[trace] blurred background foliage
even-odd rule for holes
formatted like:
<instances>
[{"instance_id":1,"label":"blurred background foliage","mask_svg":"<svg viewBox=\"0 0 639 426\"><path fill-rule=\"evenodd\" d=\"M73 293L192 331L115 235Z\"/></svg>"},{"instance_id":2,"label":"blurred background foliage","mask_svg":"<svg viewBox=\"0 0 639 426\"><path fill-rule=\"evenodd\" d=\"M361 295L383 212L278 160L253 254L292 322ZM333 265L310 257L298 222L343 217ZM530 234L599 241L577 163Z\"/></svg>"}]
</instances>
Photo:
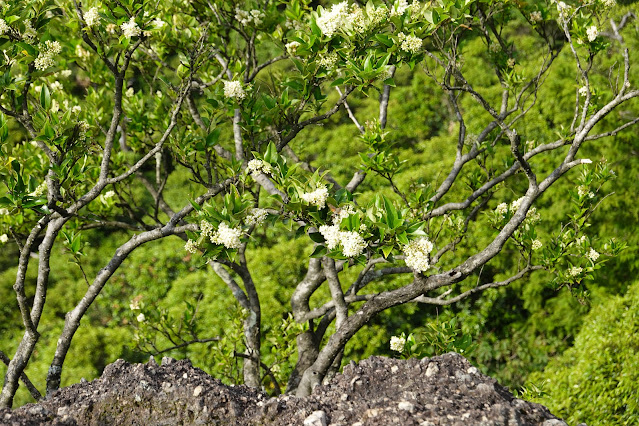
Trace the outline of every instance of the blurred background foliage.
<instances>
[{"instance_id":1,"label":"blurred background foliage","mask_svg":"<svg viewBox=\"0 0 639 426\"><path fill-rule=\"evenodd\" d=\"M587 422L591 424L638 424L637 384L639 341L638 225L639 139L635 126L617 135L584 146L583 157L597 161L604 158L619 177L605 188L613 193L593 215L588 236L624 240L630 247L598 272L596 279L585 283L589 296L582 302L565 290L555 291L549 284L550 278L541 272L505 288L489 290L448 308L409 304L382 313L352 339L345 350L344 362L365 358L373 354L394 356L389 347L390 336L429 330L454 318L462 333L472 337L474 350L466 355L482 370L513 390L532 383L544 388L535 398L571 422ZM195 365L229 383L238 380L242 363L232 355L242 349L241 314L225 284L209 269L201 267L183 248L183 241L176 237L140 247L127 259L92 306L72 344L63 375L63 386L97 377L106 365L121 357L132 362L146 362L150 343L160 350L173 344L160 332L190 325L199 338L216 340L188 345L161 355L191 359ZM387 130L404 165L394 181L401 189L419 188L426 182L440 182L452 164L457 134L456 122L441 91L418 66L414 72L399 68L391 97ZM299 328L289 319L289 301L295 285L303 277L311 246L306 238L293 239L286 228L267 226L254 234L256 244L247 251L262 303L264 359L279 381L287 376L295 362L294 337ZM72 257L59 244L51 262L51 283L41 327L42 337L26 372L31 377L44 379L66 313L82 295L87 284ZM551 76L540 89L536 108L516 126L523 139L543 143L555 140L572 117L578 84L572 59L566 48L552 67ZM305 129L292 144L300 158L331 172L338 181L345 182L360 163L358 153L366 149L347 114L341 112L320 126ZM12 286L15 276L16 246L9 243L0 253L0 348L12 355L22 331ZM488 98L499 98L501 88L491 69L481 39L469 37L461 48L465 76ZM568 192L576 187L578 174L573 172L545 194L537 207L542 217L540 240L559 229L569 211ZM126 237L119 232L92 230L81 233L88 246L82 265L89 276L96 274ZM532 74L539 61L537 42L514 15L505 35L515 43L518 70ZM481 283L504 277L515 267L516 247L505 245L505 253L489 263L475 279ZM487 219L481 214L467 239L454 252L455 259L465 258L487 243L491 237ZM613 56L599 54L591 82L601 99L610 98L609 69L616 69ZM193 194L188 173L176 168L167 187L166 201L179 205L185 193ZM378 99L355 93L348 103L361 123L377 117ZM486 122L486 112L468 96L461 102L469 133L478 132ZM637 20L624 31L634 64L631 81L639 86ZM639 115L639 106L636 101L623 110L612 112L596 130L603 130ZM359 189L363 202L388 188L381 179L370 175ZM470 166L456 189L466 194L479 167ZM516 182L498 192L505 199L516 199L522 193ZM137 321L140 313L166 326L160 331L145 329L154 321ZM16 407L31 400L23 387L16 396ZM618 6L613 14L620 16L633 6ZM387 287L399 284L391 279L375 285ZM555 164L539 164L540 170L550 170ZM141 306L137 311L130 308L133 300ZM273 383L266 381L266 390L273 391ZM35 280L35 270L29 269L29 278ZM156 336L152 343L143 336Z\"/></svg>"}]
</instances>

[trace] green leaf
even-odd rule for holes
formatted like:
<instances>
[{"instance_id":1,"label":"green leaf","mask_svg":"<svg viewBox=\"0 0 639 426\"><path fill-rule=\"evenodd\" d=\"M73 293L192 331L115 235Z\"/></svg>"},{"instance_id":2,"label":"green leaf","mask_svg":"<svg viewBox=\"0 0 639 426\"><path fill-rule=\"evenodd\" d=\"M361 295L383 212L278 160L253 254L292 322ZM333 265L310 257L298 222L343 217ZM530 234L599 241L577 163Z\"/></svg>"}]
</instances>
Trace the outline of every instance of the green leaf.
<instances>
[{"instance_id":1,"label":"green leaf","mask_svg":"<svg viewBox=\"0 0 639 426\"><path fill-rule=\"evenodd\" d=\"M41 89L40 96L40 103L43 108L47 111L50 109L51 105L51 98L49 89L47 85L43 84Z\"/></svg>"},{"instance_id":2,"label":"green leaf","mask_svg":"<svg viewBox=\"0 0 639 426\"><path fill-rule=\"evenodd\" d=\"M326 247L322 245L317 245L319 246L316 246L313 252L310 257L313 258L320 258L326 255L327 253L327 249Z\"/></svg>"},{"instance_id":3,"label":"green leaf","mask_svg":"<svg viewBox=\"0 0 639 426\"><path fill-rule=\"evenodd\" d=\"M325 238L323 237L321 233L317 232L312 232L314 233L309 233L309 236L311 240L317 243L321 243L320 244L325 242Z\"/></svg>"},{"instance_id":4,"label":"green leaf","mask_svg":"<svg viewBox=\"0 0 639 426\"><path fill-rule=\"evenodd\" d=\"M382 253L383 251L384 258L388 258L391 253L393 249L393 247L391 246L383 246L382 249Z\"/></svg>"},{"instance_id":5,"label":"green leaf","mask_svg":"<svg viewBox=\"0 0 639 426\"><path fill-rule=\"evenodd\" d=\"M206 146L208 147L212 147L217 144L218 141L220 136L221 130L220 128L216 128L211 132L209 134L206 138Z\"/></svg>"}]
</instances>

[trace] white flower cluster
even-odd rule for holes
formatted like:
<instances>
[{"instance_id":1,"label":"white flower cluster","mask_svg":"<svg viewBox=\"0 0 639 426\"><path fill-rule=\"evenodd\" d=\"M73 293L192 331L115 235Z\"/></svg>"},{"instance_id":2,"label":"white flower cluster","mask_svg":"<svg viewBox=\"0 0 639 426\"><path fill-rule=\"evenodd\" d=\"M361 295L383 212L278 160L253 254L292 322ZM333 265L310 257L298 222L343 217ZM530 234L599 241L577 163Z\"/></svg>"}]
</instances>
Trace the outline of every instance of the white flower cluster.
<instances>
[{"instance_id":1,"label":"white flower cluster","mask_svg":"<svg viewBox=\"0 0 639 426\"><path fill-rule=\"evenodd\" d=\"M593 42L597 37L599 33L597 27L593 25L588 28L586 32L587 34L588 40L589 42Z\"/></svg>"},{"instance_id":2,"label":"white flower cluster","mask_svg":"<svg viewBox=\"0 0 639 426\"><path fill-rule=\"evenodd\" d=\"M246 93L240 81L230 80L232 81L224 81L224 96L228 98L234 98L240 101L246 97Z\"/></svg>"},{"instance_id":3,"label":"white flower cluster","mask_svg":"<svg viewBox=\"0 0 639 426\"><path fill-rule=\"evenodd\" d=\"M136 299L131 300L129 307L130 307L130 310L139 310L140 308L140 301L138 298L134 298Z\"/></svg>"},{"instance_id":4,"label":"white flower cluster","mask_svg":"<svg viewBox=\"0 0 639 426\"><path fill-rule=\"evenodd\" d=\"M210 238L214 230L214 229L213 225L205 220L201 220L200 225L200 231L203 236L206 237Z\"/></svg>"},{"instance_id":5,"label":"white flower cluster","mask_svg":"<svg viewBox=\"0 0 639 426\"><path fill-rule=\"evenodd\" d=\"M322 15L316 19L316 24L324 35L330 38L342 27L346 24L348 13L348 1L343 1L343 2L333 5L330 11L325 10Z\"/></svg>"},{"instance_id":6,"label":"white flower cluster","mask_svg":"<svg viewBox=\"0 0 639 426\"><path fill-rule=\"evenodd\" d=\"M329 194L326 186L321 186L311 192L307 193L302 193L299 197L307 203L312 205L316 205L320 209L324 209L326 200Z\"/></svg>"},{"instance_id":7,"label":"white flower cluster","mask_svg":"<svg viewBox=\"0 0 639 426\"><path fill-rule=\"evenodd\" d=\"M133 87L129 87L125 92L125 97L129 98L134 96L135 95L135 91Z\"/></svg>"},{"instance_id":8,"label":"white flower cluster","mask_svg":"<svg viewBox=\"0 0 639 426\"><path fill-rule=\"evenodd\" d=\"M99 23L100 18L98 8L96 7L91 7L84 15L84 19L87 26L90 27L95 25Z\"/></svg>"},{"instance_id":9,"label":"white flower cluster","mask_svg":"<svg viewBox=\"0 0 639 426\"><path fill-rule=\"evenodd\" d=\"M259 226L264 223L268 215L268 210L259 208L254 208L249 215L245 219L246 224L251 225Z\"/></svg>"},{"instance_id":10,"label":"white flower cluster","mask_svg":"<svg viewBox=\"0 0 639 426\"><path fill-rule=\"evenodd\" d=\"M79 140L83 140L86 138L86 134L90 127L89 123L83 120L78 122L78 127L79 131L78 138Z\"/></svg>"},{"instance_id":11,"label":"white flower cluster","mask_svg":"<svg viewBox=\"0 0 639 426\"><path fill-rule=\"evenodd\" d=\"M539 250L542 246L543 245L540 240L536 239L534 241L533 239L531 246L532 250Z\"/></svg>"},{"instance_id":12,"label":"white flower cluster","mask_svg":"<svg viewBox=\"0 0 639 426\"><path fill-rule=\"evenodd\" d=\"M557 9L559 13L559 15L560 21L564 21L568 20L571 10L571 6L567 5L564 1L560 1L558 2L557 3Z\"/></svg>"},{"instance_id":13,"label":"white flower cluster","mask_svg":"<svg viewBox=\"0 0 639 426\"><path fill-rule=\"evenodd\" d=\"M131 17L129 21L124 23L120 26L122 30L123 35L128 39L139 36L141 34L141 30L136 22L134 17Z\"/></svg>"},{"instance_id":14,"label":"white flower cluster","mask_svg":"<svg viewBox=\"0 0 639 426\"><path fill-rule=\"evenodd\" d=\"M407 0L397 0L391 9L390 14L391 17L398 16L402 16L407 9L408 11L409 5Z\"/></svg>"},{"instance_id":15,"label":"white flower cluster","mask_svg":"<svg viewBox=\"0 0 639 426\"><path fill-rule=\"evenodd\" d=\"M596 251L592 247L587 255L588 259L589 259L593 262L595 262L600 256L600 254Z\"/></svg>"},{"instance_id":16,"label":"white flower cluster","mask_svg":"<svg viewBox=\"0 0 639 426\"><path fill-rule=\"evenodd\" d=\"M85 49L79 44L77 44L75 50L75 55L81 59L87 59L91 56L91 52Z\"/></svg>"},{"instance_id":17,"label":"white flower cluster","mask_svg":"<svg viewBox=\"0 0 639 426\"><path fill-rule=\"evenodd\" d=\"M241 243L240 238L242 234L242 230L239 228L232 228L228 226L225 222L221 222L219 226L217 231L213 232L210 238L211 242L215 244L222 245L229 249L237 249L241 247Z\"/></svg>"},{"instance_id":18,"label":"white flower cluster","mask_svg":"<svg viewBox=\"0 0 639 426\"><path fill-rule=\"evenodd\" d=\"M495 213L501 215L502 217L503 218L508 211L508 206L506 203L502 203L498 205L495 210Z\"/></svg>"},{"instance_id":19,"label":"white flower cluster","mask_svg":"<svg viewBox=\"0 0 639 426\"><path fill-rule=\"evenodd\" d=\"M47 186L46 182L47 181L43 182L32 192L29 195L33 197L40 197L46 193L47 191Z\"/></svg>"},{"instance_id":20,"label":"white flower cluster","mask_svg":"<svg viewBox=\"0 0 639 426\"><path fill-rule=\"evenodd\" d=\"M406 35L402 32L398 33L398 38L400 42L400 49L406 52L416 54L421 48L423 43L422 39L415 36Z\"/></svg>"},{"instance_id":21,"label":"white flower cluster","mask_svg":"<svg viewBox=\"0 0 639 426\"><path fill-rule=\"evenodd\" d=\"M489 47L489 51L492 53L499 53L502 49L500 44L495 42L492 42Z\"/></svg>"},{"instance_id":22,"label":"white flower cluster","mask_svg":"<svg viewBox=\"0 0 639 426\"><path fill-rule=\"evenodd\" d=\"M535 11L530 13L530 21L534 22L532 23L537 23L542 21L543 20L541 11Z\"/></svg>"},{"instance_id":23,"label":"white flower cluster","mask_svg":"<svg viewBox=\"0 0 639 426\"><path fill-rule=\"evenodd\" d=\"M595 194L594 193L590 191L588 187L584 185L582 185L577 188L578 196L581 198L588 196L586 197L590 198L594 198L595 196Z\"/></svg>"},{"instance_id":24,"label":"white flower cluster","mask_svg":"<svg viewBox=\"0 0 639 426\"><path fill-rule=\"evenodd\" d=\"M368 246L363 237L358 233L354 231L340 231L339 223L334 225L324 225L320 226L319 230L326 242L326 246L330 251L341 245L343 255L347 257L356 257L363 253L364 249Z\"/></svg>"},{"instance_id":25,"label":"white flower cluster","mask_svg":"<svg viewBox=\"0 0 639 426\"><path fill-rule=\"evenodd\" d=\"M116 195L114 191L112 190L110 190L100 196L100 200L103 204L108 205L110 199L112 198Z\"/></svg>"},{"instance_id":26,"label":"white flower cluster","mask_svg":"<svg viewBox=\"0 0 639 426\"><path fill-rule=\"evenodd\" d=\"M31 44L35 41L37 34L36 30L35 29L30 21L25 22L25 30L23 34L22 33L22 38L26 41Z\"/></svg>"},{"instance_id":27,"label":"white flower cluster","mask_svg":"<svg viewBox=\"0 0 639 426\"><path fill-rule=\"evenodd\" d=\"M320 66L330 70L334 69L337 63L339 57L338 56L336 52L329 52L331 53L321 54L319 56L318 63Z\"/></svg>"},{"instance_id":28,"label":"white flower cluster","mask_svg":"<svg viewBox=\"0 0 639 426\"><path fill-rule=\"evenodd\" d=\"M256 26L261 25L265 16L265 15L262 11L258 10L245 11L241 9L236 7L235 12L235 18L240 24L244 26L248 25L252 23Z\"/></svg>"},{"instance_id":29,"label":"white flower cluster","mask_svg":"<svg viewBox=\"0 0 639 426\"><path fill-rule=\"evenodd\" d=\"M610 8L616 6L616 0L602 0L603 5Z\"/></svg>"},{"instance_id":30,"label":"white flower cluster","mask_svg":"<svg viewBox=\"0 0 639 426\"><path fill-rule=\"evenodd\" d=\"M516 64L516 62L514 58L509 58L507 62L508 67L510 68L514 68Z\"/></svg>"},{"instance_id":31,"label":"white flower cluster","mask_svg":"<svg viewBox=\"0 0 639 426\"><path fill-rule=\"evenodd\" d=\"M426 237L422 237L415 240L411 241L404 247L403 252L406 257L405 260L406 265L411 268L417 273L424 272L430 268L429 255L434 246Z\"/></svg>"},{"instance_id":32,"label":"white flower cluster","mask_svg":"<svg viewBox=\"0 0 639 426\"><path fill-rule=\"evenodd\" d=\"M583 269L580 267L572 266L568 271L568 275L572 277L576 277L580 275L582 273Z\"/></svg>"},{"instance_id":33,"label":"white flower cluster","mask_svg":"<svg viewBox=\"0 0 639 426\"><path fill-rule=\"evenodd\" d=\"M146 321L146 317L145 317L144 313L140 313L136 318L138 322L144 322Z\"/></svg>"},{"instance_id":34,"label":"white flower cluster","mask_svg":"<svg viewBox=\"0 0 639 426\"><path fill-rule=\"evenodd\" d=\"M511 211L517 211L521 205L521 204L523 201L524 197L520 197L520 198L512 202L510 206Z\"/></svg>"},{"instance_id":35,"label":"white flower cluster","mask_svg":"<svg viewBox=\"0 0 639 426\"><path fill-rule=\"evenodd\" d=\"M184 247L186 251L192 254L196 254L198 249L197 244L194 240L189 239L186 243Z\"/></svg>"},{"instance_id":36,"label":"white flower cluster","mask_svg":"<svg viewBox=\"0 0 639 426\"><path fill-rule=\"evenodd\" d=\"M10 213L9 210L7 208L0 208L0 216L10 215L8 214Z\"/></svg>"},{"instance_id":37,"label":"white flower cluster","mask_svg":"<svg viewBox=\"0 0 639 426\"><path fill-rule=\"evenodd\" d=\"M405 345L406 341L405 338L396 336L392 336L390 340L390 348L392 351L399 352L403 352Z\"/></svg>"},{"instance_id":38,"label":"white flower cluster","mask_svg":"<svg viewBox=\"0 0 639 426\"><path fill-rule=\"evenodd\" d=\"M354 231L350 231L346 232L342 232L340 240L342 247L342 251L343 255L350 258L352 257L356 257L363 253L364 250L367 246L367 244L363 237L358 233Z\"/></svg>"},{"instance_id":39,"label":"white flower cluster","mask_svg":"<svg viewBox=\"0 0 639 426\"><path fill-rule=\"evenodd\" d=\"M268 163L262 160L258 159L253 159L248 162L246 171L255 177L257 175L261 173L268 174L272 174L272 166Z\"/></svg>"},{"instance_id":40,"label":"white flower cluster","mask_svg":"<svg viewBox=\"0 0 639 426\"><path fill-rule=\"evenodd\" d=\"M8 242L9 240L8 236L6 235L8 234L2 234L4 235L0 235L0 243L4 244Z\"/></svg>"},{"instance_id":41,"label":"white flower cluster","mask_svg":"<svg viewBox=\"0 0 639 426\"><path fill-rule=\"evenodd\" d=\"M334 225L340 225L343 219L347 219L350 215L355 213L354 207L350 205L346 205L340 209L335 212L332 219Z\"/></svg>"},{"instance_id":42,"label":"white flower cluster","mask_svg":"<svg viewBox=\"0 0 639 426\"><path fill-rule=\"evenodd\" d=\"M58 41L53 41L47 40L41 48L40 47L40 52L34 63L35 68L41 71L43 71L50 67L54 66L55 64L53 57L57 55L61 52L62 48Z\"/></svg>"},{"instance_id":43,"label":"white flower cluster","mask_svg":"<svg viewBox=\"0 0 639 426\"><path fill-rule=\"evenodd\" d=\"M589 91L587 87L587 86L583 85L585 86L580 87L579 91L578 91L580 96L585 97L588 95Z\"/></svg>"},{"instance_id":44,"label":"white flower cluster","mask_svg":"<svg viewBox=\"0 0 639 426\"><path fill-rule=\"evenodd\" d=\"M6 33L10 30L10 27L7 25L5 20L4 19L0 19L0 35L4 35Z\"/></svg>"},{"instance_id":45,"label":"white flower cluster","mask_svg":"<svg viewBox=\"0 0 639 426\"><path fill-rule=\"evenodd\" d=\"M289 54L290 55L295 55L300 45L300 43L296 41L291 41L285 45L286 50Z\"/></svg>"}]
</instances>

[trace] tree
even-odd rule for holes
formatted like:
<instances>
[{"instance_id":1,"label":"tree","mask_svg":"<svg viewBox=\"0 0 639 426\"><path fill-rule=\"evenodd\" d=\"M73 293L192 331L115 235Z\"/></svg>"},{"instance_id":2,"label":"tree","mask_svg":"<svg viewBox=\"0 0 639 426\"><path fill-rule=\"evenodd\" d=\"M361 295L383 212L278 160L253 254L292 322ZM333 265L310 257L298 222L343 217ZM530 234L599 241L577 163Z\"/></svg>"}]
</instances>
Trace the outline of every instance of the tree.
<instances>
[{"instance_id":1,"label":"tree","mask_svg":"<svg viewBox=\"0 0 639 426\"><path fill-rule=\"evenodd\" d=\"M25 333L11 359L2 353L8 365L0 406L11 406L20 378L29 386L24 370L36 347L47 293L53 246L63 243L87 280L87 292L68 313L47 377L47 394L59 388L64 361L82 318L129 254L147 242L176 236L186 241L185 250L220 275L243 310L243 381L257 387L270 368L262 363L260 286L246 259L252 247L270 242L254 233L264 222L308 240L314 246L305 276L297 285L290 301L293 317L303 330L297 337L298 360L285 389L301 396L339 369L346 343L379 312L411 302L445 306L491 288L506 286L540 269L554 274L553 286L581 294L584 281L624 244L596 241L583 234L589 217L605 196L600 186L615 175L606 164L578 157L579 149L635 125L639 118L611 125L603 119L639 94L629 83L631 61L621 31L633 17L628 15L600 35L603 20L614 3L609 0L575 5L540 3L520 6L495 2L464 1L369 3L364 7L344 2L313 10L306 1L237 3L177 2L162 5L132 1L107 1L88 8L77 2L33 1L27 7L4 4L0 32L3 46L0 136L6 192L2 198L4 242L11 238L20 251L14 289ZM427 75L438 86L458 130L453 156L442 178L416 180L410 185L400 186L393 178L402 165L385 124L396 71L403 67ZM344 110L361 137L360 164L343 180L297 156L296 145L307 129L328 119ZM574 57L575 110L557 139L537 142L517 128L535 109L538 91L551 74L553 62L565 50ZM536 235L539 216L533 203L574 168L581 168L580 185L571 195L574 211L553 238L542 243ZM82 232L91 229L118 229L130 235L94 277L84 273ZM501 93L481 93L465 75L462 57L466 40L483 39L486 70L501 82ZM520 253L507 279L476 283L474 278L510 243ZM601 51L620 56L610 95L600 93L603 82L595 63ZM180 207L164 200L175 174L189 172L194 193L184 195ZM348 101L359 96L379 97L379 115L362 123ZM531 48L515 46L501 30L512 21L538 35ZM490 242L462 260L454 253L472 234L491 231ZM388 191L368 201L355 192L368 179L383 179ZM472 127L460 102L472 97L483 112L472 118ZM37 249L37 282L29 289L26 273ZM393 276L401 284L378 291L365 291ZM517 63L526 61L537 70L533 74L520 73ZM194 333L174 346L205 341ZM331 294L320 304L310 300Z\"/></svg>"}]
</instances>

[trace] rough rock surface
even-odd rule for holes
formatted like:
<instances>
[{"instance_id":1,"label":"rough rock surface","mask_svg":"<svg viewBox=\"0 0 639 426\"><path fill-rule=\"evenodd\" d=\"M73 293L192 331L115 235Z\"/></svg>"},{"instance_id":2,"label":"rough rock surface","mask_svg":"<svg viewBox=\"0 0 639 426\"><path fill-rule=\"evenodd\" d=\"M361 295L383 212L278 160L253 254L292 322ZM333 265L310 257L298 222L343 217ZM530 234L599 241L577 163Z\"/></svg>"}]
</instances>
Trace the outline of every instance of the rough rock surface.
<instances>
[{"instance_id":1,"label":"rough rock surface","mask_svg":"<svg viewBox=\"0 0 639 426\"><path fill-rule=\"evenodd\" d=\"M352 362L326 385L316 387L312 395L305 398L282 396L270 399L263 393L245 386L227 386L191 365L188 361L176 361L166 358L160 367L154 362L132 365L120 360L106 368L101 378L61 389L48 399L37 404L29 404L16 410L0 410L0 424L13 425L122 425L224 424L237 425L259 425L263 424L319 426L332 425L532 425L553 426L566 425L543 406L516 399L493 379L482 374L460 355L452 353L443 356L405 361L381 357L372 357L357 364Z\"/></svg>"}]
</instances>

